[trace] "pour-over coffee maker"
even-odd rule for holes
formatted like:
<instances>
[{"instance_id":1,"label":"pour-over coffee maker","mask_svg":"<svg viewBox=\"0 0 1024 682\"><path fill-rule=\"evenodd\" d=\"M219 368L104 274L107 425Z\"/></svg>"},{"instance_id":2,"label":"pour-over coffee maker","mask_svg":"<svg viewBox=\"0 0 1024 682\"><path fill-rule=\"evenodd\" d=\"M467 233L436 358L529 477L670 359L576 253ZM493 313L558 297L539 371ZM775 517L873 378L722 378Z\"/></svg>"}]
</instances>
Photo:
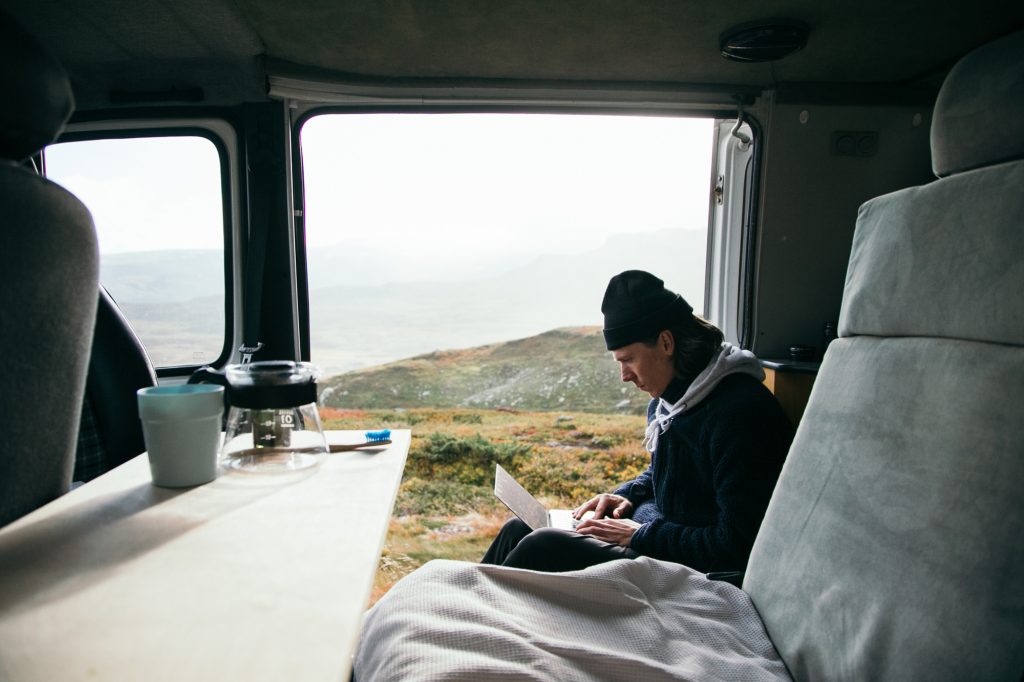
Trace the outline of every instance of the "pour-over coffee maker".
<instances>
[{"instance_id":1,"label":"pour-over coffee maker","mask_svg":"<svg viewBox=\"0 0 1024 682\"><path fill-rule=\"evenodd\" d=\"M189 383L216 383L226 386L226 399L229 407L224 440L220 455L220 464L225 469L253 473L285 473L307 470L320 465L328 450L317 407L316 369L312 364L287 361L264 361L244 364L228 365L223 372L207 367L198 370L189 378Z\"/></svg>"}]
</instances>

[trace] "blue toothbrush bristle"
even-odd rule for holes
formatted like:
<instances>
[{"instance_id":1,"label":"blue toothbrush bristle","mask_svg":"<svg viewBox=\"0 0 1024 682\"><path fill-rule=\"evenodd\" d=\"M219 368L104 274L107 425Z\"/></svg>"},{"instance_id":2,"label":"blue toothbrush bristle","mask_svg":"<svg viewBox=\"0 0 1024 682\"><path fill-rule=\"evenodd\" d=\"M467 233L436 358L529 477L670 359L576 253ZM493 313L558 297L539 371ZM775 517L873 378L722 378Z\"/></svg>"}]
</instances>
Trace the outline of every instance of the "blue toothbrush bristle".
<instances>
[{"instance_id":1,"label":"blue toothbrush bristle","mask_svg":"<svg viewBox=\"0 0 1024 682\"><path fill-rule=\"evenodd\" d=\"M384 441L385 440L390 440L391 434L390 430L387 429L383 430L366 432L365 437L368 443Z\"/></svg>"}]
</instances>

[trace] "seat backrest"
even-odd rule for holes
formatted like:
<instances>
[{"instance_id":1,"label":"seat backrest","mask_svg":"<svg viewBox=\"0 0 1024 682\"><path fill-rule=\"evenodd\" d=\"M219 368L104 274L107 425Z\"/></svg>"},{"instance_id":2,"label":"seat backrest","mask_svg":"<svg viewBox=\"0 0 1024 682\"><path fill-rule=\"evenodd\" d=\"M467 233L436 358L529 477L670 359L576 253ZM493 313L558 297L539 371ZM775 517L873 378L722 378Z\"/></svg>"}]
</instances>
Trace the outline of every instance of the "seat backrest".
<instances>
[{"instance_id":1,"label":"seat backrest","mask_svg":"<svg viewBox=\"0 0 1024 682\"><path fill-rule=\"evenodd\" d=\"M136 398L137 389L156 385L157 377L148 355L130 324L108 292L100 286L95 327L73 477L75 481L87 481L123 463L144 451L145 447Z\"/></svg>"},{"instance_id":2,"label":"seat backrest","mask_svg":"<svg viewBox=\"0 0 1024 682\"><path fill-rule=\"evenodd\" d=\"M1018 680L1024 668L1024 453L1024 84L1024 31L972 52L951 70L937 99L932 131L933 166L939 181L872 199L860 208L842 304L839 339L830 345L750 559L744 583L784 661L797 680Z\"/></svg>"},{"instance_id":3,"label":"seat backrest","mask_svg":"<svg viewBox=\"0 0 1024 682\"><path fill-rule=\"evenodd\" d=\"M0 432L0 527L69 490L77 432L95 316L98 279L98 253L96 236L88 210L73 195L21 164L57 136L74 108L68 76L51 56L7 16L0 13L0 90L5 95L0 108L0 211L4 243L0 251L0 408L4 424Z\"/></svg>"}]
</instances>

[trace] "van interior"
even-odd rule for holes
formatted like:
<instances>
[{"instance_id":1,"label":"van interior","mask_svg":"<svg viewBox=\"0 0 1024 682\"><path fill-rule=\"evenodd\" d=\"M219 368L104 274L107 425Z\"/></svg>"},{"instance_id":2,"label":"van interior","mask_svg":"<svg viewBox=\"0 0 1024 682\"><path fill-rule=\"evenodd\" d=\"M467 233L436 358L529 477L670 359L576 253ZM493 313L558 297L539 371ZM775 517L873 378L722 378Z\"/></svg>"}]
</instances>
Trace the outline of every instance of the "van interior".
<instances>
[{"instance_id":1,"label":"van interior","mask_svg":"<svg viewBox=\"0 0 1024 682\"><path fill-rule=\"evenodd\" d=\"M320 407L356 411L357 372L413 356L585 326L591 318L557 316L577 303L597 314L602 284L625 263L649 263L733 343L754 353L797 434L738 590L779 674L802 680L925 679L1024 679L1024 519L1016 493L1023 482L1024 208L1024 4L998 1L684 2L406 0L339 2L244 0L93 2L0 0L0 147L4 224L0 404L7 418L0 470L0 679L349 679L432 679L725 679L744 667L695 640L686 604L734 587L674 572L661 602L636 612L670 653L637 648L630 620L607 617L575 592L560 596L512 580L499 589L465 566L416 578L361 624L412 434L396 431L389 458L348 453L337 478L315 477L290 487L173 491L150 486L136 392L151 386L184 386L197 370L266 361L316 363L347 379L321 383ZM545 621L558 634L570 627L550 614L587 610L611 641L591 653L606 663L592 668L564 652L539 654L511 623ZM602 233L584 208L619 219L605 199L621 192L634 226ZM693 205L686 241L660 241L660 216ZM510 668L474 666L472 654L494 643L480 632L500 632ZM577 226L562 235L537 218L536 235L512 217L522 208ZM649 589L642 576L601 576L619 596ZM554 265L522 245L534 239L577 255ZM470 608L508 598L507 630ZM362 534L345 522L355 510L372 517ZM427 405L439 390L421 388L408 405ZM516 408L476 394L475 407ZM373 214L408 223L401 234Z\"/></svg>"}]
</instances>

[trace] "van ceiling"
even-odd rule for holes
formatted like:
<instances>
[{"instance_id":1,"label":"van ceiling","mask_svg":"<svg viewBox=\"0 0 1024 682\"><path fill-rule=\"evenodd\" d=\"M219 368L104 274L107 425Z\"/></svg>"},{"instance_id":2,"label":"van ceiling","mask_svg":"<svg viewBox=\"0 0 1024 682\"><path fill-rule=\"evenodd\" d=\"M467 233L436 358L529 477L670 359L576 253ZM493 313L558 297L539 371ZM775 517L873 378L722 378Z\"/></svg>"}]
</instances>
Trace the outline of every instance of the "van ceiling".
<instances>
[{"instance_id":1,"label":"van ceiling","mask_svg":"<svg viewBox=\"0 0 1024 682\"><path fill-rule=\"evenodd\" d=\"M932 84L965 52L1024 24L1024 3L1001 0L874 0L842 1L802 0L646 0L93 0L0 0L0 4L58 56L71 73L80 109L111 106L111 93L158 93L202 91L203 102L222 103L266 99L266 64L280 62L329 80L350 78L469 79L498 84L509 81L567 81L715 85L758 90L773 84L838 83ZM811 28L806 48L773 64L738 64L719 56L718 36L737 24L774 17L800 20Z\"/></svg>"}]
</instances>

